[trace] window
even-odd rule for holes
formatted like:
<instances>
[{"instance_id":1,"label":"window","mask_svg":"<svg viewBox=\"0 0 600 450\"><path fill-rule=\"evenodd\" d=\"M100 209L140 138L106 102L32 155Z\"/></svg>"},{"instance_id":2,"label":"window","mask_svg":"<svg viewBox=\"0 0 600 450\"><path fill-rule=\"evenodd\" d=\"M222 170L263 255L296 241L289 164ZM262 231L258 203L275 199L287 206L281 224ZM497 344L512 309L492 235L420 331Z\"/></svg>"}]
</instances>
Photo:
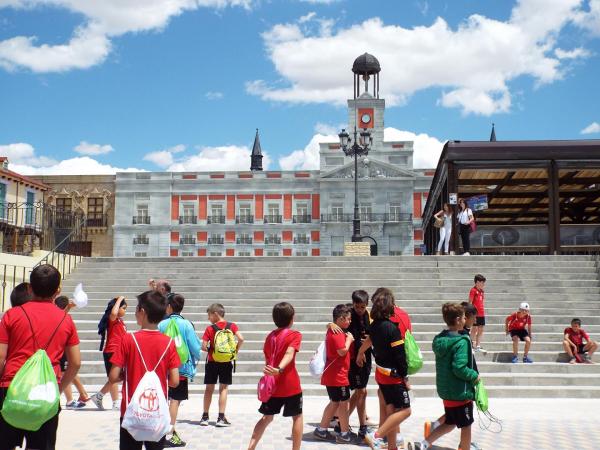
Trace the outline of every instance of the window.
<instances>
[{"instance_id":1,"label":"window","mask_svg":"<svg viewBox=\"0 0 600 450\"><path fill-rule=\"evenodd\" d=\"M308 251L304 250L296 250L295 255L298 256L302 256L304 257L309 256L308 253Z\"/></svg>"},{"instance_id":2,"label":"window","mask_svg":"<svg viewBox=\"0 0 600 450\"><path fill-rule=\"evenodd\" d=\"M211 233L211 234L208 240L208 244L216 245L220 245L224 244L224 239L222 235L215 233Z\"/></svg>"},{"instance_id":3,"label":"window","mask_svg":"<svg viewBox=\"0 0 600 450\"><path fill-rule=\"evenodd\" d=\"M6 184L2 183L0 183L0 219L5 219L5 221L7 217L6 200Z\"/></svg>"},{"instance_id":4,"label":"window","mask_svg":"<svg viewBox=\"0 0 600 450\"><path fill-rule=\"evenodd\" d=\"M369 203L365 203L360 205L360 217L362 221L369 221L371 220L372 212L372 205Z\"/></svg>"},{"instance_id":5,"label":"window","mask_svg":"<svg viewBox=\"0 0 600 450\"><path fill-rule=\"evenodd\" d=\"M343 203L332 203L331 210L333 216L339 217L343 216L343 210L344 212Z\"/></svg>"},{"instance_id":6,"label":"window","mask_svg":"<svg viewBox=\"0 0 600 450\"><path fill-rule=\"evenodd\" d=\"M251 256L251 252L249 251L238 251L237 256L244 257L249 257Z\"/></svg>"},{"instance_id":7,"label":"window","mask_svg":"<svg viewBox=\"0 0 600 450\"><path fill-rule=\"evenodd\" d=\"M269 250L266 252L266 256L271 257L276 257L280 256L280 252L277 250Z\"/></svg>"},{"instance_id":8,"label":"window","mask_svg":"<svg viewBox=\"0 0 600 450\"><path fill-rule=\"evenodd\" d=\"M400 235L393 235L389 237L389 254L392 256L398 256L403 254L405 249L409 245L409 241Z\"/></svg>"},{"instance_id":9,"label":"window","mask_svg":"<svg viewBox=\"0 0 600 450\"><path fill-rule=\"evenodd\" d=\"M146 234L137 234L134 238L133 240L133 244L136 245L147 245L149 244L149 240Z\"/></svg>"},{"instance_id":10,"label":"window","mask_svg":"<svg viewBox=\"0 0 600 450\"><path fill-rule=\"evenodd\" d=\"M241 233L237 239L237 244L252 244L252 237L250 233Z\"/></svg>"},{"instance_id":11,"label":"window","mask_svg":"<svg viewBox=\"0 0 600 450\"><path fill-rule=\"evenodd\" d=\"M401 215L401 205L398 203L393 203L391 204L390 205L390 215L389 220L392 221L397 222L395 221L400 221Z\"/></svg>"},{"instance_id":12,"label":"window","mask_svg":"<svg viewBox=\"0 0 600 450\"><path fill-rule=\"evenodd\" d=\"M309 212L308 203L304 202L300 202L296 204L296 214L294 217L294 222L297 223L310 223L311 221L310 213Z\"/></svg>"},{"instance_id":13,"label":"window","mask_svg":"<svg viewBox=\"0 0 600 450\"><path fill-rule=\"evenodd\" d=\"M213 203L215 204L211 204L211 217L208 218L208 223L217 223L224 224L225 222L225 217L223 212L224 208L224 205L220 203Z\"/></svg>"},{"instance_id":14,"label":"window","mask_svg":"<svg viewBox=\"0 0 600 450\"><path fill-rule=\"evenodd\" d=\"M273 216L278 216L279 214L279 204L270 203L269 205L268 203L268 215Z\"/></svg>"},{"instance_id":15,"label":"window","mask_svg":"<svg viewBox=\"0 0 600 450\"><path fill-rule=\"evenodd\" d=\"M186 257L192 257L194 256L194 252L192 251L182 251L181 254L181 256Z\"/></svg>"},{"instance_id":16,"label":"window","mask_svg":"<svg viewBox=\"0 0 600 450\"><path fill-rule=\"evenodd\" d=\"M193 204L184 204L183 207L183 216L186 217L195 217L195 209Z\"/></svg>"},{"instance_id":17,"label":"window","mask_svg":"<svg viewBox=\"0 0 600 450\"><path fill-rule=\"evenodd\" d=\"M34 192L28 191L27 190L26 197L26 212L25 221L27 225L32 225L34 221L34 200L35 196Z\"/></svg>"},{"instance_id":18,"label":"window","mask_svg":"<svg viewBox=\"0 0 600 450\"><path fill-rule=\"evenodd\" d=\"M147 257L147 252L135 252L135 257Z\"/></svg>"},{"instance_id":19,"label":"window","mask_svg":"<svg viewBox=\"0 0 600 450\"><path fill-rule=\"evenodd\" d=\"M195 240L196 242L194 235L190 233L184 233L180 239L180 244L188 245L192 245L195 244Z\"/></svg>"},{"instance_id":20,"label":"window","mask_svg":"<svg viewBox=\"0 0 600 450\"><path fill-rule=\"evenodd\" d=\"M222 256L222 252L210 252L209 256L210 255L212 257L220 257Z\"/></svg>"},{"instance_id":21,"label":"window","mask_svg":"<svg viewBox=\"0 0 600 450\"><path fill-rule=\"evenodd\" d=\"M103 226L103 198L99 197L92 198L88 198L87 217L87 222L88 226Z\"/></svg>"},{"instance_id":22,"label":"window","mask_svg":"<svg viewBox=\"0 0 600 450\"><path fill-rule=\"evenodd\" d=\"M136 209L136 216L134 216L133 224L150 224L150 219L149 215L148 204L137 204Z\"/></svg>"},{"instance_id":23,"label":"window","mask_svg":"<svg viewBox=\"0 0 600 450\"><path fill-rule=\"evenodd\" d=\"M265 244L281 244L281 239L278 235L277 233L270 233L266 235L265 240Z\"/></svg>"},{"instance_id":24,"label":"window","mask_svg":"<svg viewBox=\"0 0 600 450\"><path fill-rule=\"evenodd\" d=\"M252 207L250 203L240 203L239 206L239 212L237 220L238 223L253 223Z\"/></svg>"},{"instance_id":25,"label":"window","mask_svg":"<svg viewBox=\"0 0 600 450\"><path fill-rule=\"evenodd\" d=\"M149 213L148 204L138 204L137 207L137 216L140 217L148 217Z\"/></svg>"},{"instance_id":26,"label":"window","mask_svg":"<svg viewBox=\"0 0 600 450\"><path fill-rule=\"evenodd\" d=\"M66 212L70 212L72 207L72 199L70 198L57 198L56 201L56 209L59 211Z\"/></svg>"},{"instance_id":27,"label":"window","mask_svg":"<svg viewBox=\"0 0 600 450\"><path fill-rule=\"evenodd\" d=\"M295 238L294 241L295 244L308 244L311 242L307 233L298 233Z\"/></svg>"},{"instance_id":28,"label":"window","mask_svg":"<svg viewBox=\"0 0 600 450\"><path fill-rule=\"evenodd\" d=\"M343 256L344 254L344 244L345 240L344 236L332 236L331 239L331 255L334 256Z\"/></svg>"}]
</instances>

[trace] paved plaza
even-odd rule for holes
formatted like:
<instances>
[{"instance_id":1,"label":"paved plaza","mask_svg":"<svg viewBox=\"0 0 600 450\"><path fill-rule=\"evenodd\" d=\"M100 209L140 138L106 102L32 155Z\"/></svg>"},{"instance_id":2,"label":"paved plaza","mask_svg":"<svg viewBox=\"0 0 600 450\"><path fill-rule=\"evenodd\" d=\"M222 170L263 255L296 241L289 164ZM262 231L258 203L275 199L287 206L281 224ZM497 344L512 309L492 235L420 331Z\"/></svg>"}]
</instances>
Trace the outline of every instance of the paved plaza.
<instances>
[{"instance_id":1,"label":"paved plaza","mask_svg":"<svg viewBox=\"0 0 600 450\"><path fill-rule=\"evenodd\" d=\"M477 420L473 426L473 440L486 450L512 450L516 449L547 450L598 450L600 446L600 400L550 399L491 399L490 411L502 420L503 431L499 433L481 430ZM201 413L202 396L194 396L181 407L178 429L182 438L188 442L187 450L245 450L255 422L260 417L257 411L258 403L254 396L230 396L227 416L234 425L230 428L200 427L198 423ZM89 408L78 411L65 411L61 412L57 450L83 449L88 450L105 450L118 449L118 411L99 411ZM307 397L304 402L305 434L302 449L313 450L337 449L342 450L359 449L359 446L348 446L317 442L312 439L312 432L327 401L325 397ZM422 439L422 421L440 416L442 410L440 399L418 398L413 401L413 415L403 426L403 435L409 439ZM283 450L291 448L290 434L291 420L277 417L258 446L258 450ZM455 431L438 442L438 450L457 449L459 433ZM369 398L368 409L372 415L377 411L377 399ZM216 413L211 410L211 420L216 419Z\"/></svg>"}]
</instances>

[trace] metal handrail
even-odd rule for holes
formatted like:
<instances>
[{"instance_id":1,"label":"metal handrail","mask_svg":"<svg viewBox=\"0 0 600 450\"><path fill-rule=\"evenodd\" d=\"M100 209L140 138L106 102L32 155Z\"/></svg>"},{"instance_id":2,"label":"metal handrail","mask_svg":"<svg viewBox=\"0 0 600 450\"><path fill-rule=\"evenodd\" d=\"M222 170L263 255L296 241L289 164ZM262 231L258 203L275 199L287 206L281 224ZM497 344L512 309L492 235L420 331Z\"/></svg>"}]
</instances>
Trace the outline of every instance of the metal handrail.
<instances>
[{"instance_id":1,"label":"metal handrail","mask_svg":"<svg viewBox=\"0 0 600 450\"><path fill-rule=\"evenodd\" d=\"M57 268L60 272L63 279L66 278L66 275L71 273L72 269L83 259L82 255L73 255L70 253L61 253L57 251L61 246L71 239L71 237L83 227L85 222L85 217L82 216L79 220L78 226L74 227L65 238L58 243L52 250L35 265L33 266L32 270L43 264L49 264ZM60 255L62 255L62 259L63 267L61 272L60 268ZM55 265L55 256L58 255L58 265ZM72 264L71 257L74 256L74 267ZM68 255L68 266L67 268L66 261ZM53 258L49 261L50 256Z\"/></svg>"},{"instance_id":2,"label":"metal handrail","mask_svg":"<svg viewBox=\"0 0 600 450\"><path fill-rule=\"evenodd\" d=\"M3 312L6 308L6 296L7 290L11 291L16 285L22 282L29 281L28 276L29 272L31 272L32 268L21 266L5 264L1 264L0 267L2 267L2 298L1 303L0 312ZM7 279L12 276L12 287ZM7 270L10 266L13 270ZM21 281L17 282L19 276Z\"/></svg>"}]
</instances>

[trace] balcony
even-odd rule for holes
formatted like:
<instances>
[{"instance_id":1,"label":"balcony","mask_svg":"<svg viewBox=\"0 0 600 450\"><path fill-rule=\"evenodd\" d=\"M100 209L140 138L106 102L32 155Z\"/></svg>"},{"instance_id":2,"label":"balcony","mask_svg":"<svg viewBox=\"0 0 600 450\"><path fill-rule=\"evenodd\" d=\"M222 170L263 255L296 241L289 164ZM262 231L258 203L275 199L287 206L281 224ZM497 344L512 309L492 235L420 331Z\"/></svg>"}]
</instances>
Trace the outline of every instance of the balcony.
<instances>
[{"instance_id":1,"label":"balcony","mask_svg":"<svg viewBox=\"0 0 600 450\"><path fill-rule=\"evenodd\" d=\"M411 222L412 220L412 214L408 213L386 213L385 216L384 221L387 222Z\"/></svg>"},{"instance_id":2,"label":"balcony","mask_svg":"<svg viewBox=\"0 0 600 450\"><path fill-rule=\"evenodd\" d=\"M180 238L180 244L185 245L195 245L196 243L196 239L192 237L183 237L185 238Z\"/></svg>"},{"instance_id":3,"label":"balcony","mask_svg":"<svg viewBox=\"0 0 600 450\"><path fill-rule=\"evenodd\" d=\"M310 239L307 237L296 237L293 242L295 243L293 244L310 244Z\"/></svg>"},{"instance_id":4,"label":"balcony","mask_svg":"<svg viewBox=\"0 0 600 450\"><path fill-rule=\"evenodd\" d=\"M222 237L212 237L208 239L208 244L211 245L223 245L224 243L224 238Z\"/></svg>"},{"instance_id":5,"label":"balcony","mask_svg":"<svg viewBox=\"0 0 600 450\"><path fill-rule=\"evenodd\" d=\"M347 222L352 222L353 216L352 214L334 213L336 214L322 214L321 217L321 222L327 223L328 222L340 223Z\"/></svg>"},{"instance_id":6,"label":"balcony","mask_svg":"<svg viewBox=\"0 0 600 450\"><path fill-rule=\"evenodd\" d=\"M309 215L294 215L293 218L293 223L311 223L312 221L312 217Z\"/></svg>"},{"instance_id":7,"label":"balcony","mask_svg":"<svg viewBox=\"0 0 600 450\"><path fill-rule=\"evenodd\" d=\"M195 216L179 216L179 224L197 224L197 217Z\"/></svg>"},{"instance_id":8,"label":"balcony","mask_svg":"<svg viewBox=\"0 0 600 450\"><path fill-rule=\"evenodd\" d=\"M133 245L148 245L149 243L149 238L145 237L147 238L134 238L133 241Z\"/></svg>"},{"instance_id":9,"label":"balcony","mask_svg":"<svg viewBox=\"0 0 600 450\"><path fill-rule=\"evenodd\" d=\"M281 244L281 238L279 237L270 237L272 238L267 237L264 242L266 246L267 245L277 245Z\"/></svg>"},{"instance_id":10,"label":"balcony","mask_svg":"<svg viewBox=\"0 0 600 450\"><path fill-rule=\"evenodd\" d=\"M150 216L147 216L143 215L141 216L133 216L133 221L131 222L135 225L138 224L142 224L149 225L150 223Z\"/></svg>"},{"instance_id":11,"label":"balcony","mask_svg":"<svg viewBox=\"0 0 600 450\"><path fill-rule=\"evenodd\" d=\"M108 218L106 214L101 214L99 215L91 215L86 217L85 223L87 227L107 227L108 225Z\"/></svg>"},{"instance_id":12,"label":"balcony","mask_svg":"<svg viewBox=\"0 0 600 450\"><path fill-rule=\"evenodd\" d=\"M250 215L243 215L239 216L236 216L236 223L241 224L253 224L254 222L254 217Z\"/></svg>"},{"instance_id":13,"label":"balcony","mask_svg":"<svg viewBox=\"0 0 600 450\"><path fill-rule=\"evenodd\" d=\"M411 214L391 213L382 214L378 213L360 213L359 216L361 222L384 222L388 223L395 222L409 222L413 219ZM353 221L354 214L343 214L325 214L321 215L321 222L328 223L348 223Z\"/></svg>"},{"instance_id":14,"label":"balcony","mask_svg":"<svg viewBox=\"0 0 600 450\"><path fill-rule=\"evenodd\" d=\"M251 244L253 243L253 239L250 237L246 237L248 238L238 238L237 237L236 242L239 246L239 244Z\"/></svg>"},{"instance_id":15,"label":"balcony","mask_svg":"<svg viewBox=\"0 0 600 450\"><path fill-rule=\"evenodd\" d=\"M219 215L220 216L216 216L212 215L214 216L208 216L207 219L207 224L225 224L225 216Z\"/></svg>"},{"instance_id":16,"label":"balcony","mask_svg":"<svg viewBox=\"0 0 600 450\"><path fill-rule=\"evenodd\" d=\"M282 223L282 216L280 215L265 215L264 218L264 222L265 224L270 223Z\"/></svg>"}]
</instances>

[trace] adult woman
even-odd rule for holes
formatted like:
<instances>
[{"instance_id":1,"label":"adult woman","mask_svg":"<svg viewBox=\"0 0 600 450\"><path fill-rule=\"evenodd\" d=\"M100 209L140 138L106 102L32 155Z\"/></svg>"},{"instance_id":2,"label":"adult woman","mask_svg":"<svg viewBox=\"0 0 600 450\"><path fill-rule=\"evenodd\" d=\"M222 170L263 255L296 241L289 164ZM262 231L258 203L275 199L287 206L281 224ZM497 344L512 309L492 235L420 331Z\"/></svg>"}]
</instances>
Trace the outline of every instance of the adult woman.
<instances>
[{"instance_id":1,"label":"adult woman","mask_svg":"<svg viewBox=\"0 0 600 450\"><path fill-rule=\"evenodd\" d=\"M474 222L474 218L472 210L468 207L465 200L461 198L459 201L459 209L458 216L459 226L459 230L462 242L464 254L462 255L469 256L470 254L470 243L471 223Z\"/></svg>"},{"instance_id":2,"label":"adult woman","mask_svg":"<svg viewBox=\"0 0 600 450\"><path fill-rule=\"evenodd\" d=\"M444 246L444 250L445 254L449 254L449 249L450 237L452 233L453 212L451 204L445 203L443 205L443 209L434 215L435 218L439 220L443 220L443 225L439 229L439 241L436 254L440 256L442 249L442 245Z\"/></svg>"}]
</instances>

